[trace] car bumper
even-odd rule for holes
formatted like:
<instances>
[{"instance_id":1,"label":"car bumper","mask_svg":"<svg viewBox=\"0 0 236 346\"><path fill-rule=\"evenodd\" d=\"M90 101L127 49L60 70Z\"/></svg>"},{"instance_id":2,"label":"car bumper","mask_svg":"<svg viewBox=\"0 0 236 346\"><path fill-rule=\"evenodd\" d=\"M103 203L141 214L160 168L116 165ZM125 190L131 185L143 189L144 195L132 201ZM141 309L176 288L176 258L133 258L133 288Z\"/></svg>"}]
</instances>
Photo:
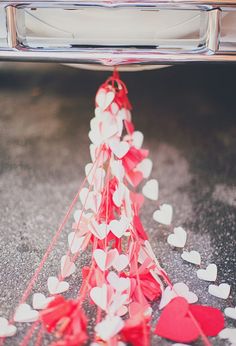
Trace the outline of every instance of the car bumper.
<instances>
[{"instance_id":1,"label":"car bumper","mask_svg":"<svg viewBox=\"0 0 236 346\"><path fill-rule=\"evenodd\" d=\"M152 1L132 1L128 0L118 1L48 1L1 1L0 6L0 60L33 61L54 61L64 63L97 64L108 66L121 65L161 65L188 62L236 62L236 0L217 1L207 0L170 1L166 0Z\"/></svg>"}]
</instances>

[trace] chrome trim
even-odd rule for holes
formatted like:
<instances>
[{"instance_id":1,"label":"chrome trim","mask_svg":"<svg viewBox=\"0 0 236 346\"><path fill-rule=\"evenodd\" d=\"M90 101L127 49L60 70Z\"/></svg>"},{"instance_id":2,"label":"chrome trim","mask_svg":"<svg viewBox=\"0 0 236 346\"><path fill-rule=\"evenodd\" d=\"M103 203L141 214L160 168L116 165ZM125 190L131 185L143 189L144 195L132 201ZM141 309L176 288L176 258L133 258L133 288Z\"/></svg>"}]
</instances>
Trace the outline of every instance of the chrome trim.
<instances>
[{"instance_id":1,"label":"chrome trim","mask_svg":"<svg viewBox=\"0 0 236 346\"><path fill-rule=\"evenodd\" d=\"M0 60L17 61L52 61L66 63L84 63L99 64L108 66L121 65L146 64L173 64L187 62L236 62L236 50L231 52L226 52L219 50L221 23L221 11L227 8L227 11L236 11L236 0L178 0L170 1L166 0L148 1L142 2L133 0L121 1L116 0L110 1L104 1L96 0L88 2L84 1L50 1L52 0L31 1L27 0L14 2L9 0L0 2L0 8L6 9L7 27L7 43L8 47L0 47ZM206 47L193 51L188 52L166 51L159 49L132 49L112 48L108 47L104 48L72 48L62 49L56 48L52 49L40 48L30 48L19 42L17 38L16 17L16 8L35 7L51 7L69 9L77 8L80 6L131 7L152 7L174 9L178 8L185 9L201 9L209 13L209 17L208 38Z\"/></svg>"}]
</instances>

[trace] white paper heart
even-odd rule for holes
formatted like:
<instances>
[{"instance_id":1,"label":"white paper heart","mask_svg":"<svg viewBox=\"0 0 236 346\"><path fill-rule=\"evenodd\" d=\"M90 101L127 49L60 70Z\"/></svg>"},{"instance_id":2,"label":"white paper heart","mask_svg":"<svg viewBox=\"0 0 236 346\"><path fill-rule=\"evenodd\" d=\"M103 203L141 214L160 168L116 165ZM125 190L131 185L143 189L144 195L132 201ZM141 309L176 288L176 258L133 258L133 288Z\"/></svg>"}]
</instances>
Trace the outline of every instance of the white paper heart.
<instances>
[{"instance_id":1,"label":"white paper heart","mask_svg":"<svg viewBox=\"0 0 236 346\"><path fill-rule=\"evenodd\" d=\"M0 338L10 337L15 335L17 330L17 329L14 325L10 324L9 324L8 320L2 317L0 317Z\"/></svg>"},{"instance_id":2,"label":"white paper heart","mask_svg":"<svg viewBox=\"0 0 236 346\"><path fill-rule=\"evenodd\" d=\"M98 224L97 221L93 220L89 226L89 230L93 233L94 236L99 239L102 240L106 237L109 231L109 227L108 225L104 223Z\"/></svg>"},{"instance_id":3,"label":"white paper heart","mask_svg":"<svg viewBox=\"0 0 236 346\"><path fill-rule=\"evenodd\" d=\"M117 188L114 192L112 198L112 199L115 205L119 208L120 208L124 198L125 194L125 186L123 184L119 184Z\"/></svg>"},{"instance_id":4,"label":"white paper heart","mask_svg":"<svg viewBox=\"0 0 236 346\"><path fill-rule=\"evenodd\" d=\"M85 239L85 236L81 237L78 237L75 232L70 232L68 236L68 242L71 253L74 254L80 251L82 246Z\"/></svg>"},{"instance_id":5,"label":"white paper heart","mask_svg":"<svg viewBox=\"0 0 236 346\"><path fill-rule=\"evenodd\" d=\"M198 301L198 298L196 294L190 291L188 287L185 283L181 282L173 285L173 288L167 287L163 293L162 296L159 308L161 309L165 307L172 299L178 296L185 298L188 302L190 304L194 303Z\"/></svg>"},{"instance_id":6,"label":"white paper heart","mask_svg":"<svg viewBox=\"0 0 236 346\"><path fill-rule=\"evenodd\" d=\"M38 311L34 310L27 304L21 304L16 310L14 316L14 321L17 322L25 323L34 322L38 320L39 315Z\"/></svg>"},{"instance_id":7,"label":"white paper heart","mask_svg":"<svg viewBox=\"0 0 236 346\"><path fill-rule=\"evenodd\" d=\"M211 284L210 286L209 284L208 291L209 293L214 296L223 299L227 299L229 297L230 291L231 288L229 284L225 283L223 283L219 285L219 286Z\"/></svg>"},{"instance_id":8,"label":"white paper heart","mask_svg":"<svg viewBox=\"0 0 236 346\"><path fill-rule=\"evenodd\" d=\"M128 256L127 256L123 254L119 255L115 258L115 259L112 265L113 265L114 268L119 272L126 268L129 263L129 259Z\"/></svg>"},{"instance_id":9,"label":"white paper heart","mask_svg":"<svg viewBox=\"0 0 236 346\"><path fill-rule=\"evenodd\" d=\"M152 161L148 158L146 158L140 162L136 167L136 170L141 172L144 178L146 179L150 176L152 169L153 165Z\"/></svg>"},{"instance_id":10,"label":"white paper heart","mask_svg":"<svg viewBox=\"0 0 236 346\"><path fill-rule=\"evenodd\" d=\"M104 110L111 104L115 97L115 93L112 91L108 91L102 88L101 88L96 95L96 97L95 99L98 106L103 110Z\"/></svg>"},{"instance_id":11,"label":"white paper heart","mask_svg":"<svg viewBox=\"0 0 236 346\"><path fill-rule=\"evenodd\" d=\"M138 131L134 131L132 135L132 142L133 146L137 148L138 149L140 149L142 147L144 136L142 132Z\"/></svg>"},{"instance_id":12,"label":"white paper heart","mask_svg":"<svg viewBox=\"0 0 236 346\"><path fill-rule=\"evenodd\" d=\"M97 249L93 252L93 256L99 268L103 271L104 271L110 268L118 255L118 253L117 249L112 249L106 252L104 250L100 249Z\"/></svg>"},{"instance_id":13,"label":"white paper heart","mask_svg":"<svg viewBox=\"0 0 236 346\"><path fill-rule=\"evenodd\" d=\"M189 252L187 251L183 251L182 255L181 253L181 258L186 261L193 264L200 265L201 263L201 257L199 253L200 252L198 252L194 250L193 250Z\"/></svg>"},{"instance_id":14,"label":"white paper heart","mask_svg":"<svg viewBox=\"0 0 236 346\"><path fill-rule=\"evenodd\" d=\"M185 230L181 227L177 227L172 231L175 233L170 234L167 239L168 244L175 247L182 248L185 246L187 238L187 234Z\"/></svg>"},{"instance_id":15,"label":"white paper heart","mask_svg":"<svg viewBox=\"0 0 236 346\"><path fill-rule=\"evenodd\" d=\"M90 292L90 296L94 303L98 306L105 311L106 311L107 307L107 303L108 295L107 285L105 284L103 284L102 287L93 287Z\"/></svg>"},{"instance_id":16,"label":"white paper heart","mask_svg":"<svg viewBox=\"0 0 236 346\"><path fill-rule=\"evenodd\" d=\"M125 171L121 160L112 160L111 163L111 173L120 181L122 181L124 177Z\"/></svg>"},{"instance_id":17,"label":"white paper heart","mask_svg":"<svg viewBox=\"0 0 236 346\"><path fill-rule=\"evenodd\" d=\"M109 228L112 233L118 238L121 238L129 227L129 219L125 216L121 216L120 220L112 220L109 224Z\"/></svg>"},{"instance_id":18,"label":"white paper heart","mask_svg":"<svg viewBox=\"0 0 236 346\"><path fill-rule=\"evenodd\" d=\"M225 308L224 312L227 317L231 318L236 320L236 307L232 308L234 307L228 307L226 308Z\"/></svg>"},{"instance_id":19,"label":"white paper heart","mask_svg":"<svg viewBox=\"0 0 236 346\"><path fill-rule=\"evenodd\" d=\"M95 326L95 331L100 338L105 341L107 341L114 337L114 336L118 334L123 327L124 325L124 321L118 316L110 316L112 317L108 317L99 323Z\"/></svg>"},{"instance_id":20,"label":"white paper heart","mask_svg":"<svg viewBox=\"0 0 236 346\"><path fill-rule=\"evenodd\" d=\"M234 346L236 343L236 328L226 328L222 330L218 335L219 338L224 339L228 339Z\"/></svg>"},{"instance_id":21,"label":"white paper heart","mask_svg":"<svg viewBox=\"0 0 236 346\"><path fill-rule=\"evenodd\" d=\"M119 277L116 273L111 271L112 272L109 272L107 276L107 280L114 289L119 292L122 292L128 289L129 289L130 285L130 279L128 278Z\"/></svg>"},{"instance_id":22,"label":"white paper heart","mask_svg":"<svg viewBox=\"0 0 236 346\"><path fill-rule=\"evenodd\" d=\"M154 201L158 200L159 185L157 180L156 179L152 179L148 181L147 181L145 185L143 187L142 191L144 196Z\"/></svg>"},{"instance_id":23,"label":"white paper heart","mask_svg":"<svg viewBox=\"0 0 236 346\"><path fill-rule=\"evenodd\" d=\"M121 159L126 155L130 148L130 147L129 143L122 141L121 142L115 141L111 141L109 145L113 153L120 159Z\"/></svg>"},{"instance_id":24,"label":"white paper heart","mask_svg":"<svg viewBox=\"0 0 236 346\"><path fill-rule=\"evenodd\" d=\"M89 191L89 189L87 188L82 188L80 192L80 199L82 204L86 210L89 209L94 210L92 211L97 212L100 206L102 197L100 193L93 191Z\"/></svg>"},{"instance_id":25,"label":"white paper heart","mask_svg":"<svg viewBox=\"0 0 236 346\"><path fill-rule=\"evenodd\" d=\"M217 266L214 264L209 264L206 269L201 269L197 270L197 277L202 280L209 281L215 281L217 277Z\"/></svg>"},{"instance_id":26,"label":"white paper heart","mask_svg":"<svg viewBox=\"0 0 236 346\"><path fill-rule=\"evenodd\" d=\"M36 293L33 295L32 304L34 309L36 310L40 310L45 309L50 302L55 298L53 297L45 297L45 295L41 293Z\"/></svg>"},{"instance_id":27,"label":"white paper heart","mask_svg":"<svg viewBox=\"0 0 236 346\"><path fill-rule=\"evenodd\" d=\"M172 220L173 209L171 205L167 204L164 204L160 206L160 209L155 211L153 215L153 219L158 222L164 225L170 225Z\"/></svg>"},{"instance_id":28,"label":"white paper heart","mask_svg":"<svg viewBox=\"0 0 236 346\"><path fill-rule=\"evenodd\" d=\"M47 283L48 289L50 293L51 294L53 295L62 293L68 290L69 289L69 285L68 282L64 281L58 281L60 280L56 277L51 276L51 277L48 278Z\"/></svg>"},{"instance_id":29,"label":"white paper heart","mask_svg":"<svg viewBox=\"0 0 236 346\"><path fill-rule=\"evenodd\" d=\"M76 268L75 264L74 263L70 261L70 257L66 255L63 255L61 259L61 274L63 278L65 278L70 276L75 272Z\"/></svg>"},{"instance_id":30,"label":"white paper heart","mask_svg":"<svg viewBox=\"0 0 236 346\"><path fill-rule=\"evenodd\" d=\"M97 167L96 163L95 165L92 163L88 163L85 167L85 172L88 182L88 183L93 185L95 190L97 191L101 191L103 189L104 185L105 171L103 168L99 167Z\"/></svg>"}]
</instances>

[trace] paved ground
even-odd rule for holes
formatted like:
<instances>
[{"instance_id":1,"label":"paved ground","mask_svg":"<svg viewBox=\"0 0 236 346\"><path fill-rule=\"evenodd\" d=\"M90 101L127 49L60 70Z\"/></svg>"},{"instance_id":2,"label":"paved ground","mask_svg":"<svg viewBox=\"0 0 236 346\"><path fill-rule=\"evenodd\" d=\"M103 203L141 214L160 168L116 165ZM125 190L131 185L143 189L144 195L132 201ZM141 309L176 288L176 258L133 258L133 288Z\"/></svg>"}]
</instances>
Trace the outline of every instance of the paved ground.
<instances>
[{"instance_id":1,"label":"paved ground","mask_svg":"<svg viewBox=\"0 0 236 346\"><path fill-rule=\"evenodd\" d=\"M130 98L134 106L133 117L137 127L143 131L146 137L145 144L150 150L155 165L153 175L160 181L160 201L174 204L174 222L178 225L184 225L189 233L187 248L200 251L204 266L214 261L219 267L218 283L227 282L232 285L231 296L226 303L207 294L207 283L199 281L196 276L196 267L182 263L180 252L171 250L166 243L167 233L154 222L151 216L155 206L148 202L143 213L144 222L147 226L155 252L174 281L185 281L198 296L201 303L224 307L235 304L236 239L235 235L236 221L236 115L235 89L236 66L180 66L159 71L123 75L130 91ZM97 88L106 77L108 73L82 71L56 65L4 64L0 66L0 194L0 316L9 314L19 298L42 256L48 243L78 188L84 175L83 167L89 161L87 131L93 112L93 99ZM66 243L66 235L70 229L70 224L60 239L57 249L53 252L34 291L47 292L45 283L49 274L57 274L58 261ZM23 329L16 338L7 341L6 346L18 345L22 337ZM75 274L71 280L71 295L75 291L78 280ZM213 339L213 345L227 345L224 341ZM158 338L158 345L170 344ZM87 260L83 256L81 263Z\"/></svg>"}]
</instances>

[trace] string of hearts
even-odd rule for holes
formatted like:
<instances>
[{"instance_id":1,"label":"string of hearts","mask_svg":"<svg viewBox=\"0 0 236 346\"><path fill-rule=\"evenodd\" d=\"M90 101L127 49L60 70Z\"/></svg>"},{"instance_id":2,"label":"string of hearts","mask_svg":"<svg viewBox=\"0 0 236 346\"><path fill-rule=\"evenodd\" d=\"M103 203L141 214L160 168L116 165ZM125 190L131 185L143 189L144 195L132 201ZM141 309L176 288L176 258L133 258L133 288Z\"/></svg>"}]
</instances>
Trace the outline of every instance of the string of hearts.
<instances>
[{"instance_id":1,"label":"string of hearts","mask_svg":"<svg viewBox=\"0 0 236 346\"><path fill-rule=\"evenodd\" d=\"M139 131L135 131L131 118L131 106L127 96L127 89L116 70L113 74L98 90L95 100L95 116L90 123L91 129L89 133L91 161L85 168L86 177L75 197L32 278L29 283L11 319L0 318L0 345L3 345L5 338L14 336L17 330L15 323L32 323L19 346L27 346L33 339L36 346L42 345L45 334L49 334L54 338L50 346L67 346L84 345L90 340L93 346L109 345L114 346L122 346L126 343L141 346L149 346L152 333L176 342L192 342L201 337L205 345L212 345L207 337L219 335L232 341L235 332L224 327L224 317L218 309L208 306L196 305L198 298L184 283L173 284L165 271L160 265L150 245L147 234L139 217L139 213L144 201L144 196L154 201L158 201L158 182L154 179L148 180L142 188L143 195L136 192L137 187L151 175L152 162L148 157L148 150L143 149L143 134ZM60 273L56 276L49 276L47 281L48 297L39 292L32 295L32 307L27 301L49 255L56 245L57 241L73 211L72 231L68 236L68 248L66 254L60 260ZM62 295L70 289L69 276L78 277L76 262L81 253L88 250L91 255L91 261L81 269L82 283L78 289L77 296L72 299L67 299ZM167 227L171 224L173 211L171 205L163 204L152 215L156 221ZM176 247L183 248L186 242L186 231L178 226L168 238L169 244ZM84 309L86 301L96 309L96 320L92 336L88 332L89 321ZM159 299L161 315L153 331L151 324L152 320L152 303ZM203 279L216 278L215 265L211 263L206 270L199 269L198 276ZM200 265L199 254L186 252L182 254L187 261ZM234 307L224 311L228 316L235 318ZM226 292L222 283L218 290ZM79 199L81 206L76 206ZM216 286L212 292L217 292Z\"/></svg>"}]
</instances>

